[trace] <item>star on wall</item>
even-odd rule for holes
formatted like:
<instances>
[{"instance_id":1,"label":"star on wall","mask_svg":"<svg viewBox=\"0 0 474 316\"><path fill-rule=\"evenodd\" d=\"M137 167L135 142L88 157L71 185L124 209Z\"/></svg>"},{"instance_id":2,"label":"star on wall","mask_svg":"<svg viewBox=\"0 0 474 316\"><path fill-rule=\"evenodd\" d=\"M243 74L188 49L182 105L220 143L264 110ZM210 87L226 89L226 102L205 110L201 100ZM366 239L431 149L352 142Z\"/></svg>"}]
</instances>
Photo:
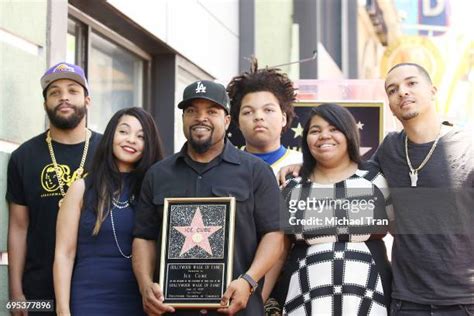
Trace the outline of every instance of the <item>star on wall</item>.
<instances>
[{"instance_id":1,"label":"star on wall","mask_svg":"<svg viewBox=\"0 0 474 316\"><path fill-rule=\"evenodd\" d=\"M363 130L363 128L365 124L364 124L360 121L359 120L357 124L356 124L358 129L361 130Z\"/></svg>"},{"instance_id":2,"label":"star on wall","mask_svg":"<svg viewBox=\"0 0 474 316\"><path fill-rule=\"evenodd\" d=\"M296 128L291 128L293 131L295 135L294 134L294 138L301 137L302 137L303 132L303 128L299 122Z\"/></svg>"},{"instance_id":3,"label":"star on wall","mask_svg":"<svg viewBox=\"0 0 474 316\"><path fill-rule=\"evenodd\" d=\"M189 226L175 226L174 228L187 238L185 240L180 253L180 256L184 254L196 246L200 247L210 255L212 256L212 251L211 247L209 243L209 237L217 231L223 227L221 226L205 226L203 222L201 211L198 206L195 213L191 223Z\"/></svg>"}]
</instances>

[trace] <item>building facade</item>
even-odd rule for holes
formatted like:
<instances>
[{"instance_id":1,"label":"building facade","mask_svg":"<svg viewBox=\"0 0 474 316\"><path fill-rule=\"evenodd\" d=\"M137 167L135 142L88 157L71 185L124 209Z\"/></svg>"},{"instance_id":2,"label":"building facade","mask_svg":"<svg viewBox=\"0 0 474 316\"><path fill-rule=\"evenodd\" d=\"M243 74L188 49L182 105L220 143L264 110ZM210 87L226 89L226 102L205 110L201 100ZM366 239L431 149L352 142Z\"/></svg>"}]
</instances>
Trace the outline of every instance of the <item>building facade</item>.
<instances>
[{"instance_id":1,"label":"building facade","mask_svg":"<svg viewBox=\"0 0 474 316\"><path fill-rule=\"evenodd\" d=\"M24 141L44 131L49 126L44 111L39 79L47 68L61 61L79 64L85 69L90 84L92 103L88 119L88 127L102 133L111 115L122 107L140 106L152 113L160 129L167 155L176 152L185 141L182 135L181 111L176 108L185 86L194 81L203 79L218 80L225 84L234 76L249 67L249 60L252 55L258 57L261 66L278 66L288 73L293 80L379 78L378 63L384 48L395 35L397 23L392 1L360 0L151 0L12 0L0 2L0 110L2 114L0 121L0 192L4 197L6 188L6 170L10 153ZM0 204L0 302L7 301L7 245L8 209L4 200Z\"/></svg>"},{"instance_id":2,"label":"building facade","mask_svg":"<svg viewBox=\"0 0 474 316\"><path fill-rule=\"evenodd\" d=\"M0 2L0 79L1 83L0 94L0 193L5 197L6 185L6 171L10 153L24 141L44 131L48 125L45 113L39 80L46 69L61 61L79 64L85 69L90 85L92 103L88 118L88 127L102 133L111 115L121 108L132 106L143 107L152 113L159 127L165 146L166 154L174 153L184 142L181 130L181 111L176 108L185 86L194 81L204 79L227 81L238 72L239 37L238 20L239 0L228 0L221 2L210 0L161 1L147 0L126 1L122 0L97 1L77 0L15 0ZM8 300L7 249L8 208L3 198L0 209L0 303ZM0 309L0 314L5 313L4 309Z\"/></svg>"}]
</instances>

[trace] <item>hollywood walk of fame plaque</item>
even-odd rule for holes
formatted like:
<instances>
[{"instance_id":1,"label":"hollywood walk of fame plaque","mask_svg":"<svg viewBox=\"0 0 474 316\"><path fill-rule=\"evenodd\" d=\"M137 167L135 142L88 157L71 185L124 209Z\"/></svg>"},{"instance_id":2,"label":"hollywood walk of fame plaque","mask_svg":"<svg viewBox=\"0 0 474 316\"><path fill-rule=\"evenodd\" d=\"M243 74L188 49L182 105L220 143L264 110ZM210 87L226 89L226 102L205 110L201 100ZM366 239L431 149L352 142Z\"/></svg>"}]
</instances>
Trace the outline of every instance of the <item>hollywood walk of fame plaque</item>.
<instances>
[{"instance_id":1,"label":"hollywood walk of fame plaque","mask_svg":"<svg viewBox=\"0 0 474 316\"><path fill-rule=\"evenodd\" d=\"M221 307L220 300L232 279L232 270L235 212L235 197L218 197L216 198L166 198L163 213L163 235L161 247L160 282L162 286L165 303L178 308L216 308Z\"/></svg>"}]
</instances>

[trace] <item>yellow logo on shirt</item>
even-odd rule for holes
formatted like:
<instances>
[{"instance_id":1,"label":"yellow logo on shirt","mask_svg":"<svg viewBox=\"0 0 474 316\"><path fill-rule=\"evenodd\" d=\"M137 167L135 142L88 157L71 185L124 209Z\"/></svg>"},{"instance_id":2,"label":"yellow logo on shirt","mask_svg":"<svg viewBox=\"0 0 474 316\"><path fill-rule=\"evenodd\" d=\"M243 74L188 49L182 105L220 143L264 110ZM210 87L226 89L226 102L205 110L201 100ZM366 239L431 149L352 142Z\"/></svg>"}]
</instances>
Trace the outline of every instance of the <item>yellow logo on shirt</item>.
<instances>
[{"instance_id":1,"label":"yellow logo on shirt","mask_svg":"<svg viewBox=\"0 0 474 316\"><path fill-rule=\"evenodd\" d=\"M50 164L46 165L43 169L41 173L41 184L44 190L49 193L56 192L56 191L60 194L59 186L59 182L54 168L54 164ZM62 181L65 190L76 180L82 178L78 174L77 170L71 174L71 168L67 165L58 164L59 170L58 175ZM84 178L86 174L83 174Z\"/></svg>"}]
</instances>

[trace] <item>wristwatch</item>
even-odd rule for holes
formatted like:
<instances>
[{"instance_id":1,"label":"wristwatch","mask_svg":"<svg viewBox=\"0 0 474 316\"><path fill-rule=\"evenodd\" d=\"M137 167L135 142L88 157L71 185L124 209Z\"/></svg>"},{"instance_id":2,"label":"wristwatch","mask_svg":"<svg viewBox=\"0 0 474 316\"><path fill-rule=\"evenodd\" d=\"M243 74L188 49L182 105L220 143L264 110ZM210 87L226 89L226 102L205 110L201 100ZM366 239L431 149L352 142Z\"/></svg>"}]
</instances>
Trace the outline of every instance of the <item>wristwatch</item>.
<instances>
[{"instance_id":1,"label":"wristwatch","mask_svg":"<svg viewBox=\"0 0 474 316\"><path fill-rule=\"evenodd\" d=\"M252 277L245 273L240 275L239 278L241 278L248 282L251 288L250 291L251 295L258 287L258 284Z\"/></svg>"}]
</instances>

